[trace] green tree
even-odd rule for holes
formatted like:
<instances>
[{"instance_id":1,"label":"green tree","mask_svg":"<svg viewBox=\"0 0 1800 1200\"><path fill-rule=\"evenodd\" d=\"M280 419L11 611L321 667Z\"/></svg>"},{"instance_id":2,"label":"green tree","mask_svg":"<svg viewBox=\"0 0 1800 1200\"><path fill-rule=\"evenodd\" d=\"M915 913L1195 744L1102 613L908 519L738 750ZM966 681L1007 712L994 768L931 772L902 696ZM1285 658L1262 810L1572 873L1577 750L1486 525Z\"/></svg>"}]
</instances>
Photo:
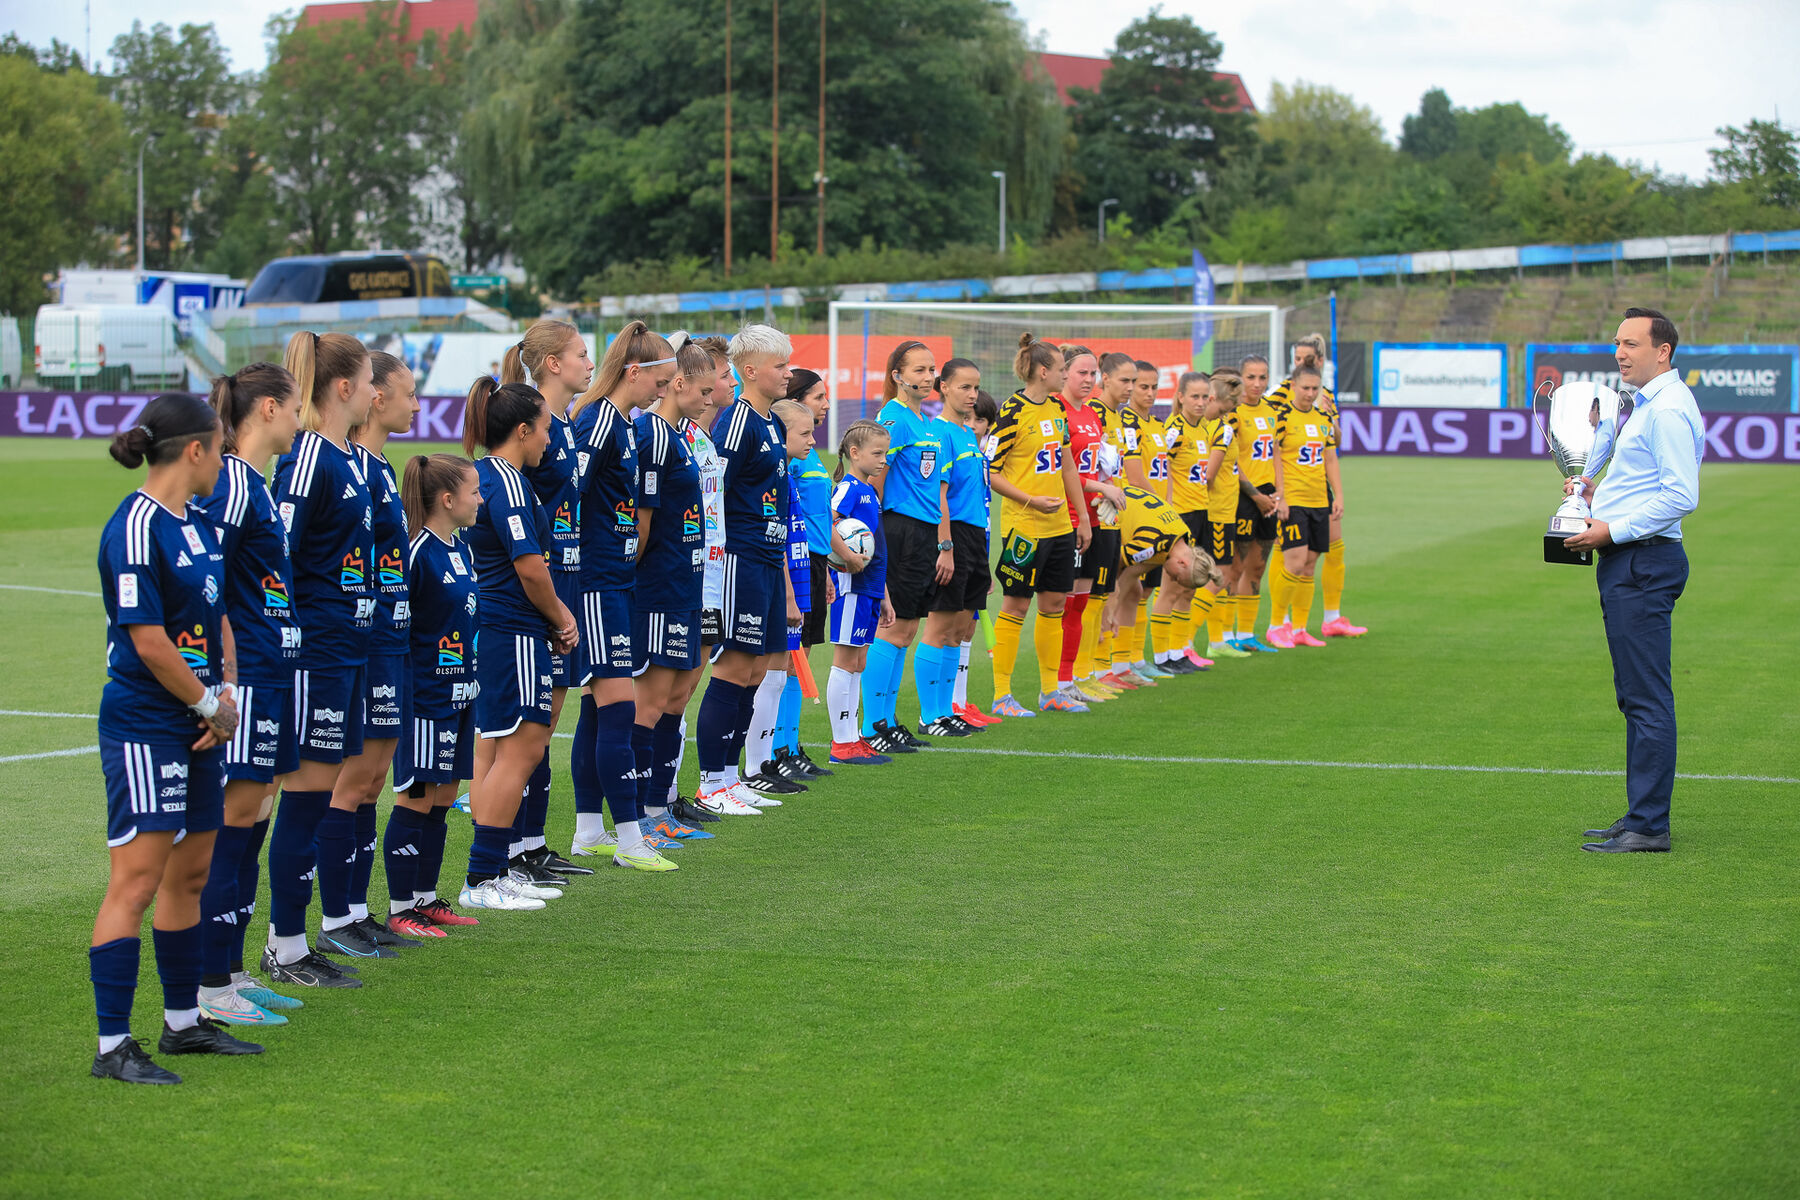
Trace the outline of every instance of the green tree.
<instances>
[{"instance_id":1,"label":"green tree","mask_svg":"<svg viewBox=\"0 0 1800 1200\"><path fill-rule=\"evenodd\" d=\"M556 35L569 43L572 62L607 67L566 71L531 154L537 171L516 209L517 244L528 269L554 291L568 295L607 268L640 260L714 261L723 241L724 0L681 6L586 0ZM983 83L1026 70L1029 52L1015 18L987 0L837 0L827 6L827 245L931 248L993 237L993 168L1054 181L1060 142L1042 83L1036 86L1037 107L1020 102L1022 85L1011 78L999 92ZM735 0L733 22L733 235L739 267L769 248L774 46L770 0ZM779 206L782 230L799 246L813 243L817 156L818 7L792 1L782 6ZM1040 185L1025 187L1027 202L1048 204L1054 189ZM1032 171L1007 167L1013 153L1034 158ZM802 254L782 252L781 259L798 268Z\"/></svg>"},{"instance_id":2,"label":"green tree","mask_svg":"<svg viewBox=\"0 0 1800 1200\"><path fill-rule=\"evenodd\" d=\"M1592 243L1652 232L1643 226L1644 202L1652 178L1636 166L1624 165L1605 155L1584 155L1574 161L1538 163L1528 155L1503 162L1494 172L1499 198L1495 212L1512 235L1523 241Z\"/></svg>"},{"instance_id":3,"label":"green tree","mask_svg":"<svg viewBox=\"0 0 1800 1200\"><path fill-rule=\"evenodd\" d=\"M1456 149L1458 129L1454 110L1446 91L1435 87L1422 94L1419 112L1403 118L1399 150L1420 161L1434 160Z\"/></svg>"},{"instance_id":4,"label":"green tree","mask_svg":"<svg viewBox=\"0 0 1800 1200\"><path fill-rule=\"evenodd\" d=\"M85 65L74 48L53 38L48 48L41 50L18 38L16 34L10 32L0 35L0 56L19 57L51 73L65 74L71 71L86 71Z\"/></svg>"},{"instance_id":5,"label":"green tree","mask_svg":"<svg viewBox=\"0 0 1800 1200\"><path fill-rule=\"evenodd\" d=\"M1726 182L1746 184L1755 201L1781 209L1800 209L1800 156L1796 150L1796 135L1779 123L1751 119L1743 129L1726 126L1716 132L1728 142L1724 149L1709 150L1715 176Z\"/></svg>"},{"instance_id":6,"label":"green tree","mask_svg":"<svg viewBox=\"0 0 1800 1200\"><path fill-rule=\"evenodd\" d=\"M190 266L209 249L188 237L202 200L204 183L225 111L232 106L240 86L232 77L227 57L212 25L183 24L178 32L161 22L148 29L134 20L131 31L116 38L111 49L116 72L110 79L112 93L120 106L134 150L144 145L145 263L162 270Z\"/></svg>"},{"instance_id":7,"label":"green tree","mask_svg":"<svg viewBox=\"0 0 1800 1200\"><path fill-rule=\"evenodd\" d=\"M408 12L394 0L369 3L362 19L345 19L301 28L292 17L273 17L268 30L274 49L257 106L264 155L272 171L278 202L287 215L299 248L316 254L376 244L408 248L420 238L429 215L422 194L448 158L452 130L463 101L454 60L461 50L461 35L442 45L433 32L413 39Z\"/></svg>"},{"instance_id":8,"label":"green tree","mask_svg":"<svg viewBox=\"0 0 1800 1200\"><path fill-rule=\"evenodd\" d=\"M1072 126L1077 136L1076 167L1085 179L1084 206L1089 213L1103 200L1114 197L1140 227L1160 226L1174 216L1184 200L1204 193L1235 150L1245 147L1253 137L1249 116L1235 110L1235 91L1216 74L1222 47L1218 39L1185 16L1164 16L1158 7L1120 31L1099 90L1073 89Z\"/></svg>"},{"instance_id":9,"label":"green tree","mask_svg":"<svg viewBox=\"0 0 1800 1200\"><path fill-rule=\"evenodd\" d=\"M104 231L104 224L119 214L122 201L121 166L127 150L119 111L85 72L45 70L21 54L0 54L0 194L7 198L0 206L0 311L26 312L48 299L43 279L63 266L84 261L106 261L117 247Z\"/></svg>"}]
</instances>

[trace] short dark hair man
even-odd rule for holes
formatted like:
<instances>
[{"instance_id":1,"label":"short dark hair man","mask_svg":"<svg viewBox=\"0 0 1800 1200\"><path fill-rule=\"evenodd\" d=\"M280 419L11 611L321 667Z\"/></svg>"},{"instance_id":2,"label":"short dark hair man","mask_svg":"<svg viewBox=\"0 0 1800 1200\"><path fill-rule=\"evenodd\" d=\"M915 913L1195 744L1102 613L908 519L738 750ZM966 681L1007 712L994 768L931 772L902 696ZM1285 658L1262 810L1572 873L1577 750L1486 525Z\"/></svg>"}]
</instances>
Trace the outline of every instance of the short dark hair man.
<instances>
[{"instance_id":1,"label":"short dark hair man","mask_svg":"<svg viewBox=\"0 0 1800 1200\"><path fill-rule=\"evenodd\" d=\"M1630 416L1600 422L1586 477L1569 483L1591 497L1592 516L1585 531L1568 539L1569 549L1598 551L1597 579L1618 704L1628 723L1626 777L1628 812L1606 829L1586 831L1602 840L1584 845L1585 850L1603 852L1667 851L1670 847L1669 819L1676 764L1676 733L1671 670L1671 615L1689 574L1681 521L1697 508L1705 432L1696 402L1671 363L1679 336L1670 319L1654 309L1627 308L1614 340L1621 380L1638 393ZM1607 470L1597 488L1592 478Z\"/></svg>"}]
</instances>

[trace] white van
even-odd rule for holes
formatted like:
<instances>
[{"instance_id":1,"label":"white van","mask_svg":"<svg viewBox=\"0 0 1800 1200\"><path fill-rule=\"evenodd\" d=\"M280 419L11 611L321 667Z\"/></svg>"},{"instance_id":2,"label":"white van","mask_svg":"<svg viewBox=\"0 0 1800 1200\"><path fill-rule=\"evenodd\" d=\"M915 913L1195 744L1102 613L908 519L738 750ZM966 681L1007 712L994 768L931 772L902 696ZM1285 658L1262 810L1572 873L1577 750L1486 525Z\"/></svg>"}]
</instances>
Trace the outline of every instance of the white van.
<instances>
[{"instance_id":1,"label":"white van","mask_svg":"<svg viewBox=\"0 0 1800 1200\"><path fill-rule=\"evenodd\" d=\"M34 330L36 377L41 388L124 392L185 386L186 362L177 344L175 316L165 307L125 305L43 305L38 311Z\"/></svg>"},{"instance_id":2,"label":"white van","mask_svg":"<svg viewBox=\"0 0 1800 1200\"><path fill-rule=\"evenodd\" d=\"M9 316L0 316L0 387L13 388L21 386L23 371L22 344L17 318Z\"/></svg>"}]
</instances>

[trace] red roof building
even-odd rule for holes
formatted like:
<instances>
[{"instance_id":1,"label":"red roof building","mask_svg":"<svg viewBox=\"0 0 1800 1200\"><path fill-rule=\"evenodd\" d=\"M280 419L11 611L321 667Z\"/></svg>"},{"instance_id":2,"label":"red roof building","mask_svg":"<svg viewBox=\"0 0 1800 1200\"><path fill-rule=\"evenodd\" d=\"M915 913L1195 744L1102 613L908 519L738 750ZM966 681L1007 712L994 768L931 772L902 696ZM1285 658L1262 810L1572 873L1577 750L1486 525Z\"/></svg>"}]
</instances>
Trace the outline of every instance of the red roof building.
<instances>
[{"instance_id":1,"label":"red roof building","mask_svg":"<svg viewBox=\"0 0 1800 1200\"><path fill-rule=\"evenodd\" d=\"M422 36L427 30L446 35L457 29L472 31L475 22L478 0L405 0L413 37ZM1075 87L1098 91L1102 77L1110 65L1110 59L1048 53L1038 55L1041 64L1056 86L1060 98L1065 105L1073 103L1068 90ZM366 5L359 0L343 2L305 5L300 16L301 26L312 26L335 20L361 17ZM1254 103L1240 76L1234 73L1219 72L1216 77L1228 83L1234 91L1236 111L1255 112Z\"/></svg>"},{"instance_id":2,"label":"red roof building","mask_svg":"<svg viewBox=\"0 0 1800 1200\"><path fill-rule=\"evenodd\" d=\"M1049 53L1043 53L1038 56L1042 65L1056 86L1059 96L1065 105L1073 104L1068 90L1077 87L1097 92L1103 76L1110 65L1110 59ZM1214 77L1229 84L1235 93L1235 111L1255 112L1254 103L1240 76L1234 73L1218 72Z\"/></svg>"}]
</instances>

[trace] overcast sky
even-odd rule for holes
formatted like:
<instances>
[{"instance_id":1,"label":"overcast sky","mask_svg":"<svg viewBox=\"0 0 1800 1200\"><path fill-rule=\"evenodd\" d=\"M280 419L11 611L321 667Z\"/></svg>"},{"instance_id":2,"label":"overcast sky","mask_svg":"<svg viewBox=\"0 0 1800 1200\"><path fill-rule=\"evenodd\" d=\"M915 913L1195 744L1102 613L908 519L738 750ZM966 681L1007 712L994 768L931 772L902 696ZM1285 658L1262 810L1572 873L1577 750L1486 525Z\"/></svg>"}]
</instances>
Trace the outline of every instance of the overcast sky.
<instances>
[{"instance_id":1,"label":"overcast sky","mask_svg":"<svg viewBox=\"0 0 1800 1200\"><path fill-rule=\"evenodd\" d=\"M1562 124L1581 151L1603 152L1695 177L1706 175L1716 127L1784 114L1790 124L1800 119L1800 4L1792 0L1712 0L1704 5L1647 0L1599 4L1560 0L1511 0L1502 4L1451 6L1436 0L1361 0L1276 4L1248 0L1203 5L1194 0L1164 0L1165 13L1188 13L1224 41L1223 67L1242 75L1258 104L1266 102L1271 81L1306 80L1339 88L1375 110L1392 138L1425 89L1440 85L1462 107L1516 100ZM1096 4L1093 0L1013 0L1047 50L1104 56L1121 26L1149 5ZM238 69L261 64L267 55L261 32L268 15L297 6L270 0L163 0L154 19L215 24ZM82 0L0 0L0 26L39 46L56 36L80 49L86 44ZM148 7L128 0L91 0L93 48L104 59L112 40Z\"/></svg>"}]
</instances>

